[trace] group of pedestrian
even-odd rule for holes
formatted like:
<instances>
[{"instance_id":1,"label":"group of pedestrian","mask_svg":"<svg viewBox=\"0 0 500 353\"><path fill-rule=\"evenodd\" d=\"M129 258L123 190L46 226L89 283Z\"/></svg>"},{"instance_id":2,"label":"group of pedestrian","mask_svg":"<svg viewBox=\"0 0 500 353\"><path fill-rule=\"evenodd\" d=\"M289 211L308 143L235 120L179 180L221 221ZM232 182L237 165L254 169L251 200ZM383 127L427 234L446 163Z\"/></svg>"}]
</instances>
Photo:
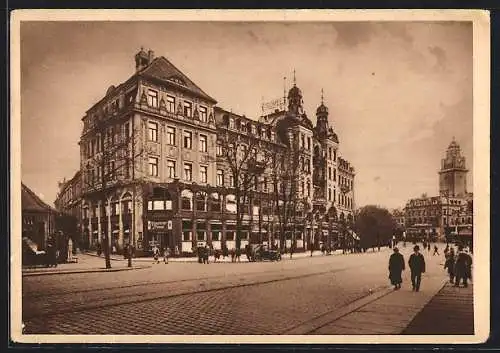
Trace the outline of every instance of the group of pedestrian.
<instances>
[{"instance_id":1,"label":"group of pedestrian","mask_svg":"<svg viewBox=\"0 0 500 353\"><path fill-rule=\"evenodd\" d=\"M155 245L153 248L153 257L154 261L153 263L159 264L160 262L160 256L163 255L163 260L164 264L168 264L169 263L169 259L171 252L169 247L164 247L161 251L159 247Z\"/></svg>"},{"instance_id":2,"label":"group of pedestrian","mask_svg":"<svg viewBox=\"0 0 500 353\"><path fill-rule=\"evenodd\" d=\"M421 277L422 273L425 273L425 261L424 257L420 252L420 248L417 244L414 248L414 253L410 257L408 263L410 270L411 279L412 285L412 290L418 292L420 289L421 281ZM399 290L401 288L402 280L402 273L405 269L405 261L403 255L399 253L399 249L395 246L393 249L393 253L390 257L389 262L389 278L395 290Z\"/></svg>"},{"instance_id":3,"label":"group of pedestrian","mask_svg":"<svg viewBox=\"0 0 500 353\"><path fill-rule=\"evenodd\" d=\"M445 251L445 261L444 268L448 270L450 281L451 284L452 282L457 288L460 284L461 281L464 287L468 287L468 279L472 280L472 257L468 253L467 249L465 249L462 245L458 245L458 253L456 256L453 247L448 249L448 245Z\"/></svg>"}]
</instances>

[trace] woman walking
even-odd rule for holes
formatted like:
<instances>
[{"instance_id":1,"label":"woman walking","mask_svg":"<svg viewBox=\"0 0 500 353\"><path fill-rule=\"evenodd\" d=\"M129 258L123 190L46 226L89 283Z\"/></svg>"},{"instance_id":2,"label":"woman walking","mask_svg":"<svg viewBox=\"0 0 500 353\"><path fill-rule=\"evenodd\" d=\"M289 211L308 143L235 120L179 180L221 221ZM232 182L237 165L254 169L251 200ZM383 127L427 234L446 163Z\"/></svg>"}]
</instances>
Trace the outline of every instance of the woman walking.
<instances>
[{"instance_id":1,"label":"woman walking","mask_svg":"<svg viewBox=\"0 0 500 353\"><path fill-rule=\"evenodd\" d=\"M449 279L450 277L450 283L454 283L455 273L455 256L453 248L452 247L449 251L449 252L446 257L446 260L444 265L444 269L448 269Z\"/></svg>"}]
</instances>

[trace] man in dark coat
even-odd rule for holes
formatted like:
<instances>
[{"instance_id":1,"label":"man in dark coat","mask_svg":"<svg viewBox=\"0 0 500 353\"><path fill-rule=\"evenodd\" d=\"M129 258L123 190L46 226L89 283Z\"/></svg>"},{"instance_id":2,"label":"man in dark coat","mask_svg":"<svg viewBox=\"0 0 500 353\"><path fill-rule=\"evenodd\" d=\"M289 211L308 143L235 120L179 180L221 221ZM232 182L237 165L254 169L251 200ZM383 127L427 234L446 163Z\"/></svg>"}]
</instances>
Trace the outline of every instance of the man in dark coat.
<instances>
[{"instance_id":1,"label":"man in dark coat","mask_svg":"<svg viewBox=\"0 0 500 353\"><path fill-rule=\"evenodd\" d=\"M409 261L409 265L411 273L411 277L413 290L418 292L420 288L421 280L421 274L425 272L425 261L423 255L418 251L420 250L418 244L414 248L414 253L410 256Z\"/></svg>"},{"instance_id":2,"label":"man in dark coat","mask_svg":"<svg viewBox=\"0 0 500 353\"><path fill-rule=\"evenodd\" d=\"M455 256L453 248L451 248L449 252L448 252L446 256L446 260L444 266L445 269L448 269L449 279L450 277L450 283L454 283L455 273Z\"/></svg>"},{"instance_id":3,"label":"man in dark coat","mask_svg":"<svg viewBox=\"0 0 500 353\"><path fill-rule=\"evenodd\" d=\"M398 247L393 247L393 253L390 257L389 262L389 277L391 284L395 286L394 289L397 290L401 288L402 278L401 273L405 268L405 264L403 255L399 253Z\"/></svg>"},{"instance_id":4,"label":"man in dark coat","mask_svg":"<svg viewBox=\"0 0 500 353\"><path fill-rule=\"evenodd\" d=\"M463 286L466 287L468 286L467 280L469 279L470 268L472 264L472 258L468 254L464 252L463 246L459 246L458 250L459 250L456 261L455 266L455 286L459 286L461 279L463 282Z\"/></svg>"}]
</instances>

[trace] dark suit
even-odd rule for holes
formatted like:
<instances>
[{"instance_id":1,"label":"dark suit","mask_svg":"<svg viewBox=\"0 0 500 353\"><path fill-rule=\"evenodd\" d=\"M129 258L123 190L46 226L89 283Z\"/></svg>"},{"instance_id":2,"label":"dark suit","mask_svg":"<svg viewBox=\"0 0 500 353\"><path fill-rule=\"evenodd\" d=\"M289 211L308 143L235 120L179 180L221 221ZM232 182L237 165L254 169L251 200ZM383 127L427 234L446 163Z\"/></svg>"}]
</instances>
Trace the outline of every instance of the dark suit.
<instances>
[{"instance_id":1,"label":"dark suit","mask_svg":"<svg viewBox=\"0 0 500 353\"><path fill-rule=\"evenodd\" d=\"M415 253L410 256L409 261L409 268L410 266L412 285L414 290L419 291L421 280L421 274L426 272L425 271L425 261L423 255L420 253Z\"/></svg>"}]
</instances>

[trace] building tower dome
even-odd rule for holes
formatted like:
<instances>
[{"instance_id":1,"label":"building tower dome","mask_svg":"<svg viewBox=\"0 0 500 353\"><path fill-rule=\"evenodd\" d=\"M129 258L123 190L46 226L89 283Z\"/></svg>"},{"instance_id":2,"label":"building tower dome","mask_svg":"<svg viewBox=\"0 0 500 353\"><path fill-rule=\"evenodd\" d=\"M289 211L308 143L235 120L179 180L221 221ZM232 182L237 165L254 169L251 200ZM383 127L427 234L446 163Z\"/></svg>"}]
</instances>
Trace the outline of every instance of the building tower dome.
<instances>
[{"instance_id":1,"label":"building tower dome","mask_svg":"<svg viewBox=\"0 0 500 353\"><path fill-rule=\"evenodd\" d=\"M466 181L467 173L465 157L461 153L460 147L453 136L453 138L446 151L445 157L441 161L441 168L439 172L439 178L440 194L441 196L456 197L463 197L467 194Z\"/></svg>"},{"instance_id":2,"label":"building tower dome","mask_svg":"<svg viewBox=\"0 0 500 353\"><path fill-rule=\"evenodd\" d=\"M301 90L296 86L295 69L294 72L294 76L293 81L294 79L293 87L289 90L288 95L288 111L293 115L298 116L302 114L303 114L303 109L302 105L303 103L302 94Z\"/></svg>"},{"instance_id":3,"label":"building tower dome","mask_svg":"<svg viewBox=\"0 0 500 353\"><path fill-rule=\"evenodd\" d=\"M316 128L318 133L320 137L326 137L328 134L329 129L328 118L328 109L324 104L324 97L323 88L321 91L321 103L319 107L318 107L316 111L317 123Z\"/></svg>"}]
</instances>

